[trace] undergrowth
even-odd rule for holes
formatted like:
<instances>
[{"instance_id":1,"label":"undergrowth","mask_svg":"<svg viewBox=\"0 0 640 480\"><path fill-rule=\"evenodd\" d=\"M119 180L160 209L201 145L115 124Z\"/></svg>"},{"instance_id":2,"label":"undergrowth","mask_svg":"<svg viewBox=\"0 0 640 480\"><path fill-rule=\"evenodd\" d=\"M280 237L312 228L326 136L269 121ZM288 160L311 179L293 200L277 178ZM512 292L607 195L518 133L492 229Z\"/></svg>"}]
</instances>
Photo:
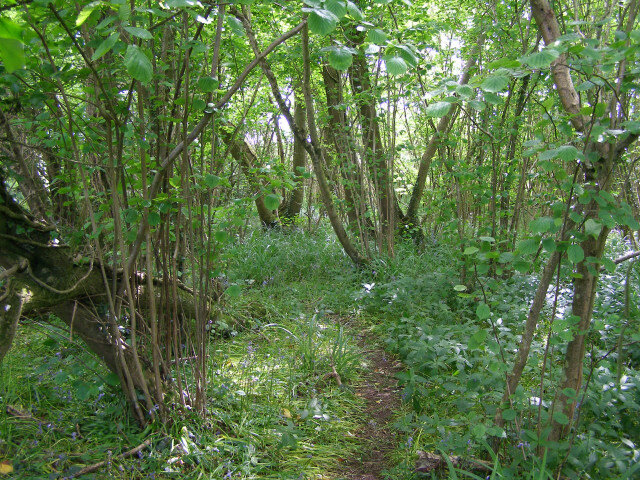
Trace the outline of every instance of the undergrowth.
<instances>
[{"instance_id":1,"label":"undergrowth","mask_svg":"<svg viewBox=\"0 0 640 480\"><path fill-rule=\"evenodd\" d=\"M593 320L606 325L590 338L586 367L587 391L581 393L577 434L565 443L546 443L543 439L561 363L562 320L551 321L551 296L534 342L528 366L505 417L508 425L502 430L492 423L536 284L535 276L518 274L496 280L478 275L461 292L456 249L434 244L421 251L409 243L398 243L395 258L377 258L368 269L355 269L331 234L321 229L318 233L256 231L227 248L224 283L241 286L241 296L227 299L210 342L207 416L204 420L187 411L176 411L169 425L152 424L143 432L133 423L115 379L55 322L25 322L0 372L0 405L29 413L29 418L0 414L0 459L10 459L17 478L66 478L89 463L107 460L105 468L82 478L335 479L342 463L365 447L355 434L368 421L363 416L363 402L352 391L367 363L353 337L355 329L370 328L407 366L398 377L405 406L394 422L402 437L394 456L395 467L387 472L390 479L441 478L548 479L561 463L567 478L632 478L640 470L639 423L637 309L632 307L630 318L623 318L625 274L633 284L632 300L637 301L638 270L618 270L602 280ZM481 462L480 470L469 465L417 474L416 461L423 452L440 455L448 464L456 457ZM121 459L117 455L147 439L153 438L152 445L131 458ZM554 354L542 383L538 373L548 344ZM335 318L351 318L355 324L340 324ZM619 370L618 353L622 353L624 372Z\"/></svg>"}]
</instances>

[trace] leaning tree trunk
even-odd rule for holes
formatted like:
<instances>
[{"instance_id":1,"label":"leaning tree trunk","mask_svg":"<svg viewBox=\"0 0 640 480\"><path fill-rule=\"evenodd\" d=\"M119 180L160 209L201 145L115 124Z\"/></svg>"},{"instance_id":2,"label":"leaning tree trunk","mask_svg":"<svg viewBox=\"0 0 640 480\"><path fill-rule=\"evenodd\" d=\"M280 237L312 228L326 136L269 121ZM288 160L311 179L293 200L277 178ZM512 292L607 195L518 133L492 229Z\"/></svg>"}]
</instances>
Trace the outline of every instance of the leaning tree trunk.
<instances>
[{"instance_id":1,"label":"leaning tree trunk","mask_svg":"<svg viewBox=\"0 0 640 480\"><path fill-rule=\"evenodd\" d=\"M262 189L268 185L257 182L255 173L252 171L257 163L257 157L255 151L244 139L238 141L235 131L229 131L221 127L218 131L219 136L228 147L233 158L237 161L249 183L254 191L255 203L261 223L266 228L273 228L279 226L280 222L273 210L268 209L265 204Z\"/></svg>"}]
</instances>

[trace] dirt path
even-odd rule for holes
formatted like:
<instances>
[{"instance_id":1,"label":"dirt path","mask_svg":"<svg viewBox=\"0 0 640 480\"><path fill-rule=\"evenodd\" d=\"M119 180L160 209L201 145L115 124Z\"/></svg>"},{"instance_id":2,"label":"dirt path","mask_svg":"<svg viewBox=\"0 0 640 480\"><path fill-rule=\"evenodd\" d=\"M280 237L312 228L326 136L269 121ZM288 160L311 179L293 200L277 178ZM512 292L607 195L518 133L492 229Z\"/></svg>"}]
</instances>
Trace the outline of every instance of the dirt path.
<instances>
[{"instance_id":1,"label":"dirt path","mask_svg":"<svg viewBox=\"0 0 640 480\"><path fill-rule=\"evenodd\" d=\"M362 376L361 380L355 388L356 395L364 399L368 424L357 433L364 446L362 455L346 462L342 471L338 473L338 478L353 480L383 480L382 471L392 466L389 461L390 454L397 445L397 436L391 425L392 416L400 407L400 397L395 376L402 368L402 364L378 347L373 339L365 333L357 336L358 344L365 350L369 365L368 372Z\"/></svg>"}]
</instances>

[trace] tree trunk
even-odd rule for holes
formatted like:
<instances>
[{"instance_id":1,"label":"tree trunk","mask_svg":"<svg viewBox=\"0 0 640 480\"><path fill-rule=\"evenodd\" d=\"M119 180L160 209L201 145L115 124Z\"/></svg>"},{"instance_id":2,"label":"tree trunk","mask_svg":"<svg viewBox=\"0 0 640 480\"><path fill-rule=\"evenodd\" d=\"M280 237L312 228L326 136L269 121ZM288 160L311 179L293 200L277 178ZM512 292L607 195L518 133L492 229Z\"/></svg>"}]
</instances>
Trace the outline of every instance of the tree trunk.
<instances>
[{"instance_id":1,"label":"tree trunk","mask_svg":"<svg viewBox=\"0 0 640 480\"><path fill-rule=\"evenodd\" d=\"M262 193L263 188L267 186L264 181L262 185L256 179L256 174L252 171L258 163L256 154L253 148L243 139L238 141L235 131L230 131L224 128L221 128L217 130L220 137L228 147L233 158L237 161L251 186L254 191L255 203L261 223L266 228L271 228L279 226L280 222L274 211L268 209L264 202L264 197Z\"/></svg>"},{"instance_id":2,"label":"tree trunk","mask_svg":"<svg viewBox=\"0 0 640 480\"><path fill-rule=\"evenodd\" d=\"M294 136L293 158L292 167L295 182L295 186L288 198L279 216L291 223L299 214L302 208L304 196L304 178L302 173L306 167L306 151L303 144ZM294 121L301 125L305 125L306 121L306 112L304 103L304 99L296 89L294 96ZM305 133L303 128L303 135Z\"/></svg>"}]
</instances>

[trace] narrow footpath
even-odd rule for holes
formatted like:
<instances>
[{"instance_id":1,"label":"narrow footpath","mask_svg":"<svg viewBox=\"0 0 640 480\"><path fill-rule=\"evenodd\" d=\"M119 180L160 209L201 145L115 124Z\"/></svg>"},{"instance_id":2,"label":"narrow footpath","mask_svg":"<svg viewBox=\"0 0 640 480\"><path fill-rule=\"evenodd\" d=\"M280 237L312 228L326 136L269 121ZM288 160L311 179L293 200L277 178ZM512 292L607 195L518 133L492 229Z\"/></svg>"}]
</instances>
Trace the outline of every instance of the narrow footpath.
<instances>
[{"instance_id":1,"label":"narrow footpath","mask_svg":"<svg viewBox=\"0 0 640 480\"><path fill-rule=\"evenodd\" d=\"M398 437L391 424L393 420L393 414L399 410L401 403L396 374L402 370L402 364L377 345L374 339L365 332L357 335L358 344L366 351L365 355L368 361L369 368L354 388L356 395L364 399L368 423L356 434L364 446L362 455L348 460L338 474L337 479L360 480L384 480L383 471L393 466L390 461L390 456L397 445Z\"/></svg>"}]
</instances>

